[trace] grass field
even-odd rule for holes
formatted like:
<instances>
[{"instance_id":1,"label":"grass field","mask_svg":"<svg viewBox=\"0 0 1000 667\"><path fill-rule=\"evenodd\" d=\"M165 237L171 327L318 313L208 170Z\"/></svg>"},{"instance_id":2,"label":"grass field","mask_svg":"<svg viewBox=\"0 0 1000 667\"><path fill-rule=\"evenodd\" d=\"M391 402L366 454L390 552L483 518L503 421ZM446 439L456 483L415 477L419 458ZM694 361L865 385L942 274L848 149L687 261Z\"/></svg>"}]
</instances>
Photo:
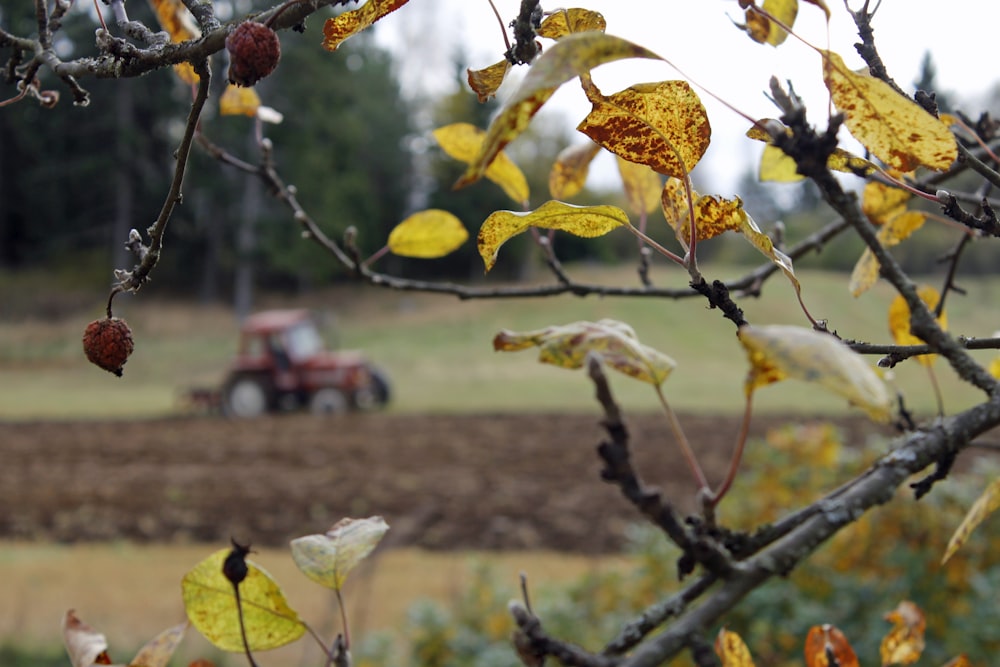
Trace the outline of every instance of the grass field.
<instances>
[{"instance_id":1,"label":"grass field","mask_svg":"<svg viewBox=\"0 0 1000 667\"><path fill-rule=\"evenodd\" d=\"M212 546L141 546L122 544L45 545L0 542L0 580L5 581L5 603L0 606L0 645L13 641L23 652L59 652L61 617L69 609L107 636L115 662L130 660L133 650L159 632L185 620L179 584L186 571L213 552ZM518 573L525 572L536 595L548 586L568 582L588 572L625 566L624 558L596 558L543 552L521 553L455 553L399 549L379 552L355 571L344 589L354 643L374 631L404 632L408 611L416 601L429 598L448 605L463 591L477 566L488 566L502 582L509 582L509 598L519 597ZM296 569L287 550L257 549L250 559L268 571L282 587L291 606L322 636L332 638L340 628L332 593L310 581ZM266 664L321 664L314 643L307 639L264 656ZM192 629L178 653L188 661L198 657L220 658L220 653ZM225 665L246 665L246 656L233 654L225 661Z\"/></svg>"},{"instance_id":2,"label":"grass field","mask_svg":"<svg viewBox=\"0 0 1000 667\"><path fill-rule=\"evenodd\" d=\"M394 292L372 288L334 289L299 300L264 298L259 307L309 306L329 316L333 323L327 334L342 347L362 349L390 374L396 395L391 410L402 412L593 410L592 388L582 375L537 364L534 351L506 354L492 352L491 339L500 328L531 329L583 319L615 318L631 323L643 341L675 357L680 365L666 385L666 393L678 409L702 412L733 411L740 409L746 362L730 324L698 298L674 302L647 298L614 299L563 297L505 301L460 301L452 297ZM53 321L0 321L0 419L137 417L177 412L179 394L192 385L216 386L235 347L237 323L227 310L166 302L151 291L118 302L116 312L130 321L137 347L120 380L88 364L80 351L80 336L87 321L102 314L103 296L96 295L87 313ZM847 292L845 275L800 271L804 298L815 317L829 319L831 326L847 338L887 342L886 312L892 294L882 285L856 301ZM981 305L995 302L1000 292L1000 281L993 279L966 283L968 296L952 295L948 310L951 331L985 337L1000 327L1000 319ZM757 392L757 410L838 413L847 409L842 401L811 387L788 383ZM762 298L739 300L750 323L807 324L787 283L777 277L767 284ZM920 411L932 411L934 404L924 369L911 362L894 370L894 382L905 389L909 405ZM940 361L935 366L950 410L979 398ZM649 388L621 377L614 381L620 400L638 410L656 410L656 400ZM570 272L580 280L634 285L632 269L573 267ZM684 275L663 269L656 281L683 286ZM734 269L719 276L725 279L739 274Z\"/></svg>"}]
</instances>

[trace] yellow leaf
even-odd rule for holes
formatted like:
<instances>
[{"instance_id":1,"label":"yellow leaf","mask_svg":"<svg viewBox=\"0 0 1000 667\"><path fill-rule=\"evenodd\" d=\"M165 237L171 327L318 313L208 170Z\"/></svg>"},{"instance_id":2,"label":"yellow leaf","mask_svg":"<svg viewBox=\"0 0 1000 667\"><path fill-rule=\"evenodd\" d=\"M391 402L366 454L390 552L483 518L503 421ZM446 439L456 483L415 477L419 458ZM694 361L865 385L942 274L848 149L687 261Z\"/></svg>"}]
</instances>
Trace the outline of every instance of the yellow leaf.
<instances>
[{"instance_id":1,"label":"yellow leaf","mask_svg":"<svg viewBox=\"0 0 1000 667\"><path fill-rule=\"evenodd\" d=\"M187 615L193 626L215 646L225 651L240 652L244 651L233 586L222 572L223 562L231 550L222 548L192 568L182 579L182 595ZM280 588L268 573L248 560L248 575L239 585L242 609L248 642L251 650L270 650L299 639L307 630L295 611L290 608Z\"/></svg>"},{"instance_id":2,"label":"yellow leaf","mask_svg":"<svg viewBox=\"0 0 1000 667\"><path fill-rule=\"evenodd\" d=\"M484 261L487 272L494 266L500 246L509 239L533 226L541 228L565 231L580 237L591 238L601 236L616 228L630 224L627 214L619 208L607 205L584 207L575 206L553 200L530 212L497 211L490 215L481 226L477 239L479 252Z\"/></svg>"},{"instance_id":3,"label":"yellow leaf","mask_svg":"<svg viewBox=\"0 0 1000 667\"><path fill-rule=\"evenodd\" d=\"M584 365L587 355L592 352L598 354L605 365L641 381L658 386L663 383L676 366L676 362L668 356L639 342L634 330L628 324L608 319L603 319L595 323L583 321L521 333L503 330L494 337L494 349L498 351L515 351L534 346L540 347L539 361L569 369L577 369Z\"/></svg>"},{"instance_id":4,"label":"yellow leaf","mask_svg":"<svg viewBox=\"0 0 1000 667\"><path fill-rule=\"evenodd\" d=\"M368 0L362 6L357 9L344 12L335 17L327 19L324 25L324 39L322 45L328 51L335 51L346 39L372 25L381 18L405 5L408 0Z\"/></svg>"},{"instance_id":5,"label":"yellow leaf","mask_svg":"<svg viewBox=\"0 0 1000 667\"><path fill-rule=\"evenodd\" d=\"M388 530L388 526L382 517L375 516L365 519L342 519L325 534L304 536L290 541L293 559L298 567L306 576L322 585L335 590L341 589L348 574L354 567L370 554Z\"/></svg>"},{"instance_id":6,"label":"yellow leaf","mask_svg":"<svg viewBox=\"0 0 1000 667\"><path fill-rule=\"evenodd\" d=\"M178 43L198 38L201 34L194 19L181 0L148 0L160 25L170 36L171 42ZM190 63L184 62L173 66L174 71L186 84L193 85L197 84L199 78Z\"/></svg>"},{"instance_id":7,"label":"yellow leaf","mask_svg":"<svg viewBox=\"0 0 1000 667\"><path fill-rule=\"evenodd\" d=\"M993 358L990 364L988 370L991 375L996 378L1000 380L1000 356Z\"/></svg>"},{"instance_id":8,"label":"yellow leaf","mask_svg":"<svg viewBox=\"0 0 1000 667\"><path fill-rule=\"evenodd\" d=\"M766 256L770 261L780 268L793 287L801 304L801 285L794 272L793 262L790 257L775 247L769 236L762 232L751 217L744 212L743 225L740 231L744 238L760 252Z\"/></svg>"},{"instance_id":9,"label":"yellow leaf","mask_svg":"<svg viewBox=\"0 0 1000 667\"><path fill-rule=\"evenodd\" d=\"M660 203L662 186L661 177L647 166L634 163L618 157L617 162L627 200L631 211L637 215L654 211Z\"/></svg>"},{"instance_id":10,"label":"yellow leaf","mask_svg":"<svg viewBox=\"0 0 1000 667\"><path fill-rule=\"evenodd\" d=\"M254 117L261 103L260 98L253 87L242 87L229 83L220 99L219 105L220 115L243 115Z\"/></svg>"},{"instance_id":11,"label":"yellow leaf","mask_svg":"<svg viewBox=\"0 0 1000 667\"><path fill-rule=\"evenodd\" d=\"M590 31L599 31L603 32L606 28L606 22L603 16L598 12L580 8L558 9L544 19L536 32L537 36L552 39L559 39L569 34Z\"/></svg>"},{"instance_id":12,"label":"yellow leaf","mask_svg":"<svg viewBox=\"0 0 1000 667\"><path fill-rule=\"evenodd\" d=\"M713 648L722 662L722 667L754 667L754 663L748 648L740 636L723 628L719 631Z\"/></svg>"},{"instance_id":13,"label":"yellow leaf","mask_svg":"<svg viewBox=\"0 0 1000 667\"><path fill-rule=\"evenodd\" d=\"M954 658L941 667L972 667L972 665L968 658L964 653Z\"/></svg>"},{"instance_id":14,"label":"yellow leaf","mask_svg":"<svg viewBox=\"0 0 1000 667\"><path fill-rule=\"evenodd\" d=\"M468 232L460 220L449 212L438 209L429 209L412 214L394 228L388 238L389 249L396 255L419 258L435 258L444 256L452 252L462 245L468 237Z\"/></svg>"},{"instance_id":15,"label":"yellow leaf","mask_svg":"<svg viewBox=\"0 0 1000 667\"><path fill-rule=\"evenodd\" d=\"M883 246L887 248L897 245L907 238L924 224L927 216L922 212L905 210L880 227L877 236ZM866 248L855 266L850 279L849 286L850 293L855 297L871 288L877 281L879 274L880 264L870 249Z\"/></svg>"},{"instance_id":16,"label":"yellow leaf","mask_svg":"<svg viewBox=\"0 0 1000 667\"><path fill-rule=\"evenodd\" d=\"M769 144L764 147L759 166L759 180L763 182L796 182L801 180L805 177L798 173L796 161L778 147Z\"/></svg>"},{"instance_id":17,"label":"yellow leaf","mask_svg":"<svg viewBox=\"0 0 1000 667\"><path fill-rule=\"evenodd\" d=\"M550 195L556 199L569 199L581 191L586 181L591 162L601 149L599 145L591 142L585 144L571 145L561 151L555 160L549 175L549 187Z\"/></svg>"},{"instance_id":18,"label":"yellow leaf","mask_svg":"<svg viewBox=\"0 0 1000 667\"><path fill-rule=\"evenodd\" d=\"M974 503L949 541L942 559L942 564L946 563L966 542L975 528L1000 507L1000 477L991 483Z\"/></svg>"},{"instance_id":19,"label":"yellow leaf","mask_svg":"<svg viewBox=\"0 0 1000 667\"><path fill-rule=\"evenodd\" d=\"M479 103L485 102L494 96L511 68L511 63L505 59L486 68L478 70L467 69L467 79L470 86L477 95Z\"/></svg>"},{"instance_id":20,"label":"yellow leaf","mask_svg":"<svg viewBox=\"0 0 1000 667\"><path fill-rule=\"evenodd\" d=\"M837 667L859 667L858 660L854 651L847 639L839 629L829 624L814 626L808 632L804 650L806 667L832 667L835 663ZM828 660L828 654L837 662L834 663Z\"/></svg>"},{"instance_id":21,"label":"yellow leaf","mask_svg":"<svg viewBox=\"0 0 1000 667\"><path fill-rule=\"evenodd\" d=\"M762 154L759 170L759 181L788 182L796 182L805 178L797 171L796 161L775 145L771 136L763 127L764 124L781 123L773 119L763 119L750 128L746 133L747 137L767 143ZM875 165L842 149L836 148L827 160L827 165L830 169L855 175L866 176L877 171ZM791 136L791 128L785 128L785 133Z\"/></svg>"},{"instance_id":22,"label":"yellow leaf","mask_svg":"<svg viewBox=\"0 0 1000 667\"><path fill-rule=\"evenodd\" d=\"M433 130L433 135L441 147L450 157L469 164L473 162L482 149L487 133L468 123L456 123ZM523 173L505 152L500 151L485 172L485 177L500 186L509 197L519 204L526 205L530 195L527 181Z\"/></svg>"},{"instance_id":23,"label":"yellow leaf","mask_svg":"<svg viewBox=\"0 0 1000 667\"><path fill-rule=\"evenodd\" d=\"M592 83L585 86L593 109L577 128L606 149L630 161L647 165L659 173L685 179L701 158L710 143L711 129L706 111L700 99L686 81L665 81L654 83L637 84L610 96L603 96Z\"/></svg>"},{"instance_id":24,"label":"yellow leaf","mask_svg":"<svg viewBox=\"0 0 1000 667\"><path fill-rule=\"evenodd\" d=\"M910 328L910 308L902 295L897 295L890 305L888 313L889 329L897 345L918 345L924 342L912 334ZM936 289L928 285L919 286L917 291L918 295L932 313L937 306L940 296ZM922 365L931 366L936 358L934 354L918 355L917 359ZM942 328L947 328L947 315L943 311L937 321Z\"/></svg>"},{"instance_id":25,"label":"yellow leaf","mask_svg":"<svg viewBox=\"0 0 1000 667\"><path fill-rule=\"evenodd\" d=\"M815 383L848 399L850 403L862 409L875 421L886 423L891 418L892 398L883 382L862 357L831 335L799 327L781 325L759 326L745 325L739 328L738 336L747 353L751 366L745 384L745 391L749 395L757 388L786 378L792 378Z\"/></svg>"},{"instance_id":26,"label":"yellow leaf","mask_svg":"<svg viewBox=\"0 0 1000 667\"><path fill-rule=\"evenodd\" d=\"M776 46L784 42L789 34L768 17L752 8L747 8L746 13L746 31L755 41ZM798 0L763 0L762 10L788 27L793 25L797 15L798 7Z\"/></svg>"},{"instance_id":27,"label":"yellow leaf","mask_svg":"<svg viewBox=\"0 0 1000 667\"><path fill-rule=\"evenodd\" d=\"M661 59L655 53L621 38L594 31L568 35L560 40L536 59L518 88L490 125L482 149L456 184L460 187L470 184L483 176L488 166L506 145L520 134L527 126L533 116L561 85L572 78L585 74L597 66L626 58Z\"/></svg>"},{"instance_id":28,"label":"yellow leaf","mask_svg":"<svg viewBox=\"0 0 1000 667\"><path fill-rule=\"evenodd\" d=\"M957 143L946 125L912 101L899 94L883 81L867 75L851 72L837 53L824 51L824 79L835 105L845 116L845 123L852 135L877 157L891 167L906 172L921 166L940 171L948 168L957 157Z\"/></svg>"},{"instance_id":29,"label":"yellow leaf","mask_svg":"<svg viewBox=\"0 0 1000 667\"><path fill-rule=\"evenodd\" d=\"M165 630L144 645L129 664L130 667L166 667L183 638L189 624L185 622Z\"/></svg>"},{"instance_id":30,"label":"yellow leaf","mask_svg":"<svg viewBox=\"0 0 1000 667\"><path fill-rule=\"evenodd\" d=\"M904 190L875 181L871 181L865 185L862 196L862 211L875 226L881 226L904 211L912 195Z\"/></svg>"},{"instance_id":31,"label":"yellow leaf","mask_svg":"<svg viewBox=\"0 0 1000 667\"><path fill-rule=\"evenodd\" d=\"M886 614L885 619L893 623L893 627L884 637L880 646L880 653L883 667L896 664L903 665L910 665L918 660L924 648L924 634L926 625L924 615L917 605L912 602L904 600L900 602L896 609Z\"/></svg>"}]
</instances>

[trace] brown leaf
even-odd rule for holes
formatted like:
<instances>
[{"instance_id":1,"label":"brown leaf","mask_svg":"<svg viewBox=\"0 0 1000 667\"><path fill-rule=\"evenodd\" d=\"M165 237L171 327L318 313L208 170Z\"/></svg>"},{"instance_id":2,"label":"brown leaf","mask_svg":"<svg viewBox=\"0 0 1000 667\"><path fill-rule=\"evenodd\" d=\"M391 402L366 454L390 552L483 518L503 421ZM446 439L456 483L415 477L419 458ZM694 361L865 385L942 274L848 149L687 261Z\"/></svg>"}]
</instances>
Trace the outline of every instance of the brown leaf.
<instances>
[{"instance_id":1,"label":"brown leaf","mask_svg":"<svg viewBox=\"0 0 1000 667\"><path fill-rule=\"evenodd\" d=\"M660 173L677 178L686 178L705 152L710 142L711 129L707 113L700 99L686 81L666 81L653 83L637 84L606 98L593 84L584 85L593 107L589 115L576 128L608 150L632 162L646 165Z\"/></svg>"},{"instance_id":2,"label":"brown leaf","mask_svg":"<svg viewBox=\"0 0 1000 667\"><path fill-rule=\"evenodd\" d=\"M344 12L335 17L327 19L323 27L324 37L322 47L329 51L335 51L346 39L372 25L377 21L406 4L408 0L369 0L357 9Z\"/></svg>"},{"instance_id":3,"label":"brown leaf","mask_svg":"<svg viewBox=\"0 0 1000 667\"><path fill-rule=\"evenodd\" d=\"M831 667L835 664L839 667L859 667L858 659L853 649L841 631L834 626L826 624L821 626L813 626L808 632L804 649L806 667Z\"/></svg>"},{"instance_id":4,"label":"brown leaf","mask_svg":"<svg viewBox=\"0 0 1000 667\"><path fill-rule=\"evenodd\" d=\"M479 103L483 103L495 96L498 89L511 69L511 63L505 59L486 68L478 70L467 69L467 79L470 86L477 95Z\"/></svg>"}]
</instances>

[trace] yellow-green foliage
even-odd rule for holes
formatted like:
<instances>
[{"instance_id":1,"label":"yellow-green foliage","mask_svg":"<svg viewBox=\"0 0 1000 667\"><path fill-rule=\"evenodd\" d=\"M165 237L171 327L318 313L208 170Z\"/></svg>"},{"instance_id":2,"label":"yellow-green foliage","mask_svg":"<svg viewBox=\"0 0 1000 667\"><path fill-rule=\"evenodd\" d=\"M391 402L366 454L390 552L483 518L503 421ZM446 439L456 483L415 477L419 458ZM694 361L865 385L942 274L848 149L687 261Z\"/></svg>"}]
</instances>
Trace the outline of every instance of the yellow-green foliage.
<instances>
[{"instance_id":1,"label":"yellow-green foliage","mask_svg":"<svg viewBox=\"0 0 1000 667\"><path fill-rule=\"evenodd\" d=\"M939 566L948 539L982 486L978 479L996 475L987 463L976 463L974 476L954 473L918 503L906 487L887 505L872 512L834 538L787 578L773 581L747 598L726 620L728 628L744 636L758 667L801 665L803 643L809 627L830 622L843 630L865 665L878 661L880 640L890 626L882 617L904 598L915 601L927 617L927 648L920 664L939 664L964 651L979 665L1000 650L1000 641L994 629L1000 625L1000 612L993 594L1000 586L1000 535L982 529L946 566ZM732 495L722 503L720 521L734 529L756 526L812 501L850 479L884 451L885 442L843 444L837 429L826 423L802 423L769 432L763 441L752 442ZM631 553L636 562L633 570L589 574L571 586L535 592L532 602L548 633L571 638L590 650L598 650L643 609L680 588L675 576L678 550L653 528L643 525L633 530ZM438 642L436 656L449 655L448 667L494 664L491 660L476 662L475 655L485 651L504 665L515 664L499 657L508 649L505 601L498 598L496 581L480 569L454 613L414 620L419 640L411 654L413 667L443 664L439 661L420 661L432 636Z\"/></svg>"}]
</instances>

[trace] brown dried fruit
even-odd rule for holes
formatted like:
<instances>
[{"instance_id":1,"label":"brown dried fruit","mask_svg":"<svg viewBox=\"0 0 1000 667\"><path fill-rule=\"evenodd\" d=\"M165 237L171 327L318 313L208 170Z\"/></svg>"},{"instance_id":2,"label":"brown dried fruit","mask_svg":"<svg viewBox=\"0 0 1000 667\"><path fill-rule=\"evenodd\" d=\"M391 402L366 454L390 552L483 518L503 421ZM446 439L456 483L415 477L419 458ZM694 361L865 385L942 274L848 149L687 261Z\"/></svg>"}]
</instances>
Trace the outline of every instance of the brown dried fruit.
<instances>
[{"instance_id":1,"label":"brown dried fruit","mask_svg":"<svg viewBox=\"0 0 1000 667\"><path fill-rule=\"evenodd\" d=\"M83 338L83 347L88 360L121 378L123 366L134 349L134 343L130 329L125 321L118 318L105 318L93 321L87 325Z\"/></svg>"},{"instance_id":2,"label":"brown dried fruit","mask_svg":"<svg viewBox=\"0 0 1000 667\"><path fill-rule=\"evenodd\" d=\"M276 33L266 25L251 21L245 21L226 37L225 44L230 56L230 64L228 72L229 82L239 86L252 86L272 72L279 62L281 53L279 40Z\"/></svg>"}]
</instances>

